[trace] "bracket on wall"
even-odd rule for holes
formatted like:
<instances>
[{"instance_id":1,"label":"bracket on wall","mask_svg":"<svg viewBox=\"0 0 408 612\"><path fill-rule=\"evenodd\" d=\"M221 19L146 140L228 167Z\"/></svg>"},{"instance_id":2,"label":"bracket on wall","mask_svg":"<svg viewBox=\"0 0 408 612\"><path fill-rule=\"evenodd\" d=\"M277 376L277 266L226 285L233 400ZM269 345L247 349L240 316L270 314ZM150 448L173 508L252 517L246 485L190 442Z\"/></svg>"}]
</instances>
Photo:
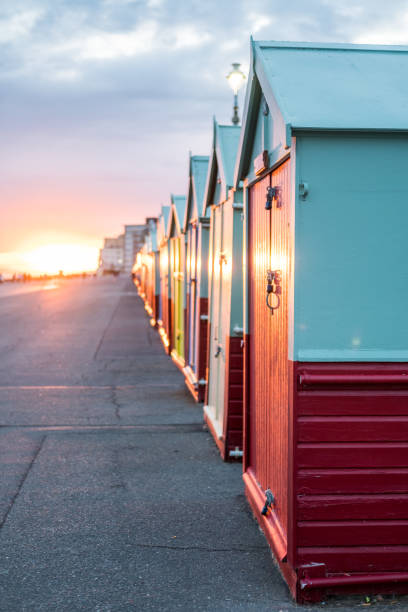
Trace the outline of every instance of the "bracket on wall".
<instances>
[{"instance_id":1,"label":"bracket on wall","mask_svg":"<svg viewBox=\"0 0 408 612\"><path fill-rule=\"evenodd\" d=\"M309 186L307 182L301 182L299 185L299 195L302 201L305 201L309 192Z\"/></svg>"}]
</instances>

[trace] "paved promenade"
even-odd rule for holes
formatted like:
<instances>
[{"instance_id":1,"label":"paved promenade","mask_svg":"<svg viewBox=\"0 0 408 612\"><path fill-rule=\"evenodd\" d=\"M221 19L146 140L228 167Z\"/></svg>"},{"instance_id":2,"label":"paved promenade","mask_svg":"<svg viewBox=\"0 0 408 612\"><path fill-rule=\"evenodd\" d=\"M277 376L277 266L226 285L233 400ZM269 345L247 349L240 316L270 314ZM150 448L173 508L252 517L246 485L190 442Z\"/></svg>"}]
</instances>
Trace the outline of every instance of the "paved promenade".
<instances>
[{"instance_id":1,"label":"paved promenade","mask_svg":"<svg viewBox=\"0 0 408 612\"><path fill-rule=\"evenodd\" d=\"M149 327L141 302L130 282L120 279L62 281L24 293L14 293L0 287L0 611L100 611L145 610L274 611L296 609L275 567L267 546L244 500L240 464L223 464L210 436L203 428L201 408L191 400L180 374L163 351L157 333ZM324 609L346 609L339 600ZM354 608L364 601L361 597L347 603ZM400 600L391 609L402 608ZM375 609L390 609L376 604Z\"/></svg>"}]
</instances>

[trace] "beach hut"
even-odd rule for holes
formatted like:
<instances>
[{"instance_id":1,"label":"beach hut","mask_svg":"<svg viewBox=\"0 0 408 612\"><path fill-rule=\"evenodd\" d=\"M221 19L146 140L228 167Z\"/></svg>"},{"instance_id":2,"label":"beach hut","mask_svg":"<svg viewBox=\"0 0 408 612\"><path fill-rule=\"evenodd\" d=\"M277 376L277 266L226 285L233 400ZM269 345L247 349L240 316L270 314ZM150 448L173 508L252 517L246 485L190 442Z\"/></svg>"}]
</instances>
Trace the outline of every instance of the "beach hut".
<instances>
[{"instance_id":1,"label":"beach hut","mask_svg":"<svg viewBox=\"0 0 408 612\"><path fill-rule=\"evenodd\" d=\"M170 268L170 244L168 238L168 231L170 212L170 206L162 206L160 214L158 218L157 231L157 239L159 251L159 277L160 293L158 322L157 327L166 352L170 353L171 327L171 291Z\"/></svg>"},{"instance_id":2,"label":"beach hut","mask_svg":"<svg viewBox=\"0 0 408 612\"><path fill-rule=\"evenodd\" d=\"M253 42L249 77L234 185L244 181L245 247L245 291L244 334L245 404L244 479L248 498L294 596L300 601L317 600L330 591L407 591L408 581L408 278L407 261L408 191L407 172L408 144L408 48L354 45Z\"/></svg>"},{"instance_id":3,"label":"beach hut","mask_svg":"<svg viewBox=\"0 0 408 612\"><path fill-rule=\"evenodd\" d=\"M157 230L158 218L146 218L144 244L141 253L141 295L144 301L145 309L150 318L150 323L154 328L157 324L159 309L160 283L159 258L159 251L157 239Z\"/></svg>"},{"instance_id":4,"label":"beach hut","mask_svg":"<svg viewBox=\"0 0 408 612\"><path fill-rule=\"evenodd\" d=\"M145 297L146 281L147 274L146 271L146 265L147 247L145 237L144 235L142 241L140 249L137 251L132 269L131 276L135 285L138 290L138 294L144 302Z\"/></svg>"},{"instance_id":5,"label":"beach hut","mask_svg":"<svg viewBox=\"0 0 408 612\"><path fill-rule=\"evenodd\" d=\"M190 156L189 163L189 177L187 201L183 226L186 237L186 253L185 278L186 300L185 351L185 366L183 370L187 386L192 394L195 400L201 402L204 398L206 379L207 342L208 300L208 261L209 217L203 214L203 200L208 168L208 156Z\"/></svg>"},{"instance_id":6,"label":"beach hut","mask_svg":"<svg viewBox=\"0 0 408 612\"><path fill-rule=\"evenodd\" d=\"M184 345L185 321L185 246L185 235L183 231L183 222L185 214L186 202L186 196L176 196L172 195L170 212L168 222L168 231L170 266L171 298L171 328L170 353L173 360L181 370L185 366Z\"/></svg>"},{"instance_id":7,"label":"beach hut","mask_svg":"<svg viewBox=\"0 0 408 612\"><path fill-rule=\"evenodd\" d=\"M138 290L139 296L141 292L142 270L142 248L136 254L135 260L134 264L132 268L131 277L135 286Z\"/></svg>"},{"instance_id":8,"label":"beach hut","mask_svg":"<svg viewBox=\"0 0 408 612\"><path fill-rule=\"evenodd\" d=\"M214 118L213 141L204 201L204 215L211 214L210 235L209 274L210 293L209 312L209 340L206 400L204 407L204 417L224 459L240 459L242 455L243 389L243 295L242 262L243 221L242 189L233 190L234 167L239 143L240 127L236 126L219 125Z\"/></svg>"}]
</instances>

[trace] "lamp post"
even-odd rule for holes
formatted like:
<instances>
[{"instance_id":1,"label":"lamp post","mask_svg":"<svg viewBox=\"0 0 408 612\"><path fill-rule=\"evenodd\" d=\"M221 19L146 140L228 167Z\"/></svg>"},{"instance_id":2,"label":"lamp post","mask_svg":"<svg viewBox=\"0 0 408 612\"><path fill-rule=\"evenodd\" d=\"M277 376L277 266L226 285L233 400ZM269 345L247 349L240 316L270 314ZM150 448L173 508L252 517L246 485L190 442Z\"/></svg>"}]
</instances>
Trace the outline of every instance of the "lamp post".
<instances>
[{"instance_id":1,"label":"lamp post","mask_svg":"<svg viewBox=\"0 0 408 612\"><path fill-rule=\"evenodd\" d=\"M232 122L235 126L239 124L238 106L238 92L240 88L243 84L246 78L245 74L240 70L241 63L233 63L232 66L233 68L227 76L228 82L234 93L234 101Z\"/></svg>"}]
</instances>

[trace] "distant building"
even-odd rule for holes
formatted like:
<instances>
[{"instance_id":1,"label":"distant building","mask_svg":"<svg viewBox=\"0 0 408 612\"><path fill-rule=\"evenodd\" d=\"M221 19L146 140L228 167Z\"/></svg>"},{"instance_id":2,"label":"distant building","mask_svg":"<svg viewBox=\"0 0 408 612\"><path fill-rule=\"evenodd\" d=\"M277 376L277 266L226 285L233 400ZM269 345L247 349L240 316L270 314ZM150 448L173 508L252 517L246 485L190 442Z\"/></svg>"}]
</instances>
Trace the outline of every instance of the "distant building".
<instances>
[{"instance_id":1,"label":"distant building","mask_svg":"<svg viewBox=\"0 0 408 612\"><path fill-rule=\"evenodd\" d=\"M125 225L124 242L124 271L129 274L130 274L136 258L136 253L142 248L144 241L144 236L146 229L146 225Z\"/></svg>"},{"instance_id":2,"label":"distant building","mask_svg":"<svg viewBox=\"0 0 408 612\"><path fill-rule=\"evenodd\" d=\"M99 258L99 271L102 273L119 273L124 271L124 253L125 235L123 234L115 238L105 238L103 247L100 251Z\"/></svg>"}]
</instances>

